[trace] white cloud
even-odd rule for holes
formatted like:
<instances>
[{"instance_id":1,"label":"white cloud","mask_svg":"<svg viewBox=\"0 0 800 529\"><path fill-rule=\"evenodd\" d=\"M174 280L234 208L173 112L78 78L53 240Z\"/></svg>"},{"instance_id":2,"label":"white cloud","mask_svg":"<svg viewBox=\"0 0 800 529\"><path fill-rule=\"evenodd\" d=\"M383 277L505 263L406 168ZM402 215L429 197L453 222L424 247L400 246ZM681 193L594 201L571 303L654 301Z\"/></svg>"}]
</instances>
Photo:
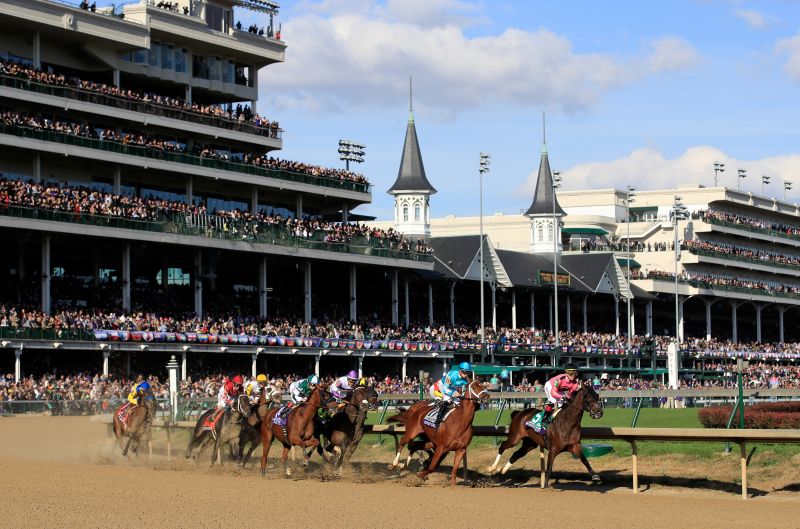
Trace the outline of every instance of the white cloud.
<instances>
[{"instance_id":1,"label":"white cloud","mask_svg":"<svg viewBox=\"0 0 800 529\"><path fill-rule=\"evenodd\" d=\"M742 190L761 193L761 175L769 175L772 181L766 188L766 195L783 198L783 180L794 180L800 172L800 155L790 155L771 157L755 160L739 160L714 147L706 146L692 146L675 158L667 158L658 150L651 148L636 149L626 156L615 160L582 163L561 172L565 189L589 189L612 188L623 189L627 184L642 190L671 188L683 184L700 184L711 187L714 180L713 162L720 161L726 165L726 171L719 176L719 185L736 189L738 177L737 168L747 169L747 176L742 185ZM519 191L533 189L539 168L527 177L529 178ZM800 182L795 181L795 187L800 187Z\"/></svg>"},{"instance_id":2,"label":"white cloud","mask_svg":"<svg viewBox=\"0 0 800 529\"><path fill-rule=\"evenodd\" d=\"M744 21L749 26L754 29L763 30L767 29L777 23L778 19L773 16L764 14L754 9L746 9L738 8L733 11L734 15Z\"/></svg>"},{"instance_id":3,"label":"white cloud","mask_svg":"<svg viewBox=\"0 0 800 529\"><path fill-rule=\"evenodd\" d=\"M779 40L775 48L777 53L787 55L787 59L783 70L791 77L800 82L800 34L791 37Z\"/></svg>"},{"instance_id":4,"label":"white cloud","mask_svg":"<svg viewBox=\"0 0 800 529\"><path fill-rule=\"evenodd\" d=\"M649 69L652 73L668 72L688 69L697 66L700 62L700 56L696 49L683 39L672 36L658 39L652 42L652 52L648 58L647 62Z\"/></svg>"},{"instance_id":5,"label":"white cloud","mask_svg":"<svg viewBox=\"0 0 800 529\"><path fill-rule=\"evenodd\" d=\"M637 56L622 59L609 54L576 52L568 39L543 28L534 32L510 28L498 35L471 37L463 31L467 15L473 20L480 16L474 5L456 0L410 0L419 10L406 8L408 1L390 0L386 5L357 0L360 11L356 12L348 1L328 0L313 5L301 15L283 22L283 34L288 44L286 63L261 70L261 80L265 95L274 106L297 105L304 101L315 107L331 110L393 104L405 100L409 76L413 74L416 93L425 95L415 102L419 106L431 107L441 114L453 114L469 107L493 102L527 104L572 111L585 109L610 90L651 74L689 67L697 63L697 52L683 40L673 37L659 39Z\"/></svg>"}]
</instances>

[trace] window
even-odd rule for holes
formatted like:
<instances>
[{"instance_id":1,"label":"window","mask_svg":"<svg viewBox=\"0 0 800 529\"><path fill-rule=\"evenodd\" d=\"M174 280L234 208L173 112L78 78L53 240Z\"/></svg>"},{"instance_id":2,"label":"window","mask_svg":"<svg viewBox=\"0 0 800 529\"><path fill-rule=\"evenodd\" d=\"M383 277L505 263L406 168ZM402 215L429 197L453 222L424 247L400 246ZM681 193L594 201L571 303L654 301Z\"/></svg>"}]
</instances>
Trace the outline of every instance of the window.
<instances>
[{"instance_id":1,"label":"window","mask_svg":"<svg viewBox=\"0 0 800 529\"><path fill-rule=\"evenodd\" d=\"M166 285L189 285L190 283L190 275L188 272L184 272L182 268L168 268L167 271ZM156 280L161 286L165 285L165 283L162 277L163 273L163 270L157 273Z\"/></svg>"},{"instance_id":2,"label":"window","mask_svg":"<svg viewBox=\"0 0 800 529\"><path fill-rule=\"evenodd\" d=\"M142 49L138 49L133 52L132 57L132 62L139 64L148 64L148 54L149 54L148 50Z\"/></svg>"},{"instance_id":3,"label":"window","mask_svg":"<svg viewBox=\"0 0 800 529\"><path fill-rule=\"evenodd\" d=\"M414 217L416 222L419 222L421 219L421 209L419 204L415 205Z\"/></svg>"},{"instance_id":4,"label":"window","mask_svg":"<svg viewBox=\"0 0 800 529\"><path fill-rule=\"evenodd\" d=\"M174 53L175 71L179 73L187 73L187 49L175 48Z\"/></svg>"},{"instance_id":5,"label":"window","mask_svg":"<svg viewBox=\"0 0 800 529\"><path fill-rule=\"evenodd\" d=\"M543 242L543 228L540 224L537 229L538 235L538 240L539 242Z\"/></svg>"},{"instance_id":6,"label":"window","mask_svg":"<svg viewBox=\"0 0 800 529\"><path fill-rule=\"evenodd\" d=\"M208 59L208 72L209 70L208 79L214 81L221 81L221 62L219 57L209 56Z\"/></svg>"},{"instance_id":7,"label":"window","mask_svg":"<svg viewBox=\"0 0 800 529\"><path fill-rule=\"evenodd\" d=\"M228 60L222 63L222 82L232 84L235 78L235 65L233 61Z\"/></svg>"},{"instance_id":8,"label":"window","mask_svg":"<svg viewBox=\"0 0 800 529\"><path fill-rule=\"evenodd\" d=\"M409 210L408 206L403 206L403 222L408 222L409 218Z\"/></svg>"},{"instance_id":9,"label":"window","mask_svg":"<svg viewBox=\"0 0 800 529\"><path fill-rule=\"evenodd\" d=\"M205 8L205 12L207 25L211 30L222 31L223 29L223 19L224 15L223 10L221 7L206 3Z\"/></svg>"},{"instance_id":10,"label":"window","mask_svg":"<svg viewBox=\"0 0 800 529\"><path fill-rule=\"evenodd\" d=\"M155 42L151 42L151 46L148 51L148 65L156 67L160 67L161 63L161 47L159 43Z\"/></svg>"},{"instance_id":11,"label":"window","mask_svg":"<svg viewBox=\"0 0 800 529\"><path fill-rule=\"evenodd\" d=\"M551 223L548 227L548 241L552 242L553 240L553 226Z\"/></svg>"},{"instance_id":12,"label":"window","mask_svg":"<svg viewBox=\"0 0 800 529\"><path fill-rule=\"evenodd\" d=\"M161 62L162 68L167 69L173 69L173 58L174 52L172 46L162 45L161 48Z\"/></svg>"}]
</instances>

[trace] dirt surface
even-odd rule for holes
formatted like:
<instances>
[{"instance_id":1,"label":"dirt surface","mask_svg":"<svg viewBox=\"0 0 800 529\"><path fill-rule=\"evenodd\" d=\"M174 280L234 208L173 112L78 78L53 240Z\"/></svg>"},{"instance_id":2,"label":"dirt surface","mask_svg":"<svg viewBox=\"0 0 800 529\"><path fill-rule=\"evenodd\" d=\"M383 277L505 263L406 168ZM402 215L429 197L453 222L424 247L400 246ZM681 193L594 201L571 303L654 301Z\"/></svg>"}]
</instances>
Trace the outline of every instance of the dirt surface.
<instances>
[{"instance_id":1,"label":"dirt surface","mask_svg":"<svg viewBox=\"0 0 800 529\"><path fill-rule=\"evenodd\" d=\"M281 476L274 464L265 479L253 468L241 470L232 465L211 468L174 457L169 461L161 452L163 444L157 442L154 457L126 460L112 454L106 439L106 426L86 417L0 416L0 527L19 528L63 527L68 528L161 527L165 528L244 527L250 526L283 527L420 528L441 526L527 528L559 519L571 525L598 528L675 528L687 523L706 529L744 527L797 528L800 524L800 486L787 482L781 488L753 481L756 496L747 501L740 500L734 485L707 488L700 485L657 477L657 469L640 495L632 495L622 469L613 469L613 461L596 465L610 483L593 488L578 466L564 454L557 460L560 479L551 490L541 490L525 468L512 473L512 479L488 477L481 472L492 457L489 449L470 457L472 486L447 487L442 471L424 483L407 473L398 476L385 468L390 456L385 448L362 448L356 472L338 477L316 464L306 474L297 468L290 479ZM680 476L680 461L664 463ZM175 450L183 452L183 442Z\"/></svg>"}]
</instances>

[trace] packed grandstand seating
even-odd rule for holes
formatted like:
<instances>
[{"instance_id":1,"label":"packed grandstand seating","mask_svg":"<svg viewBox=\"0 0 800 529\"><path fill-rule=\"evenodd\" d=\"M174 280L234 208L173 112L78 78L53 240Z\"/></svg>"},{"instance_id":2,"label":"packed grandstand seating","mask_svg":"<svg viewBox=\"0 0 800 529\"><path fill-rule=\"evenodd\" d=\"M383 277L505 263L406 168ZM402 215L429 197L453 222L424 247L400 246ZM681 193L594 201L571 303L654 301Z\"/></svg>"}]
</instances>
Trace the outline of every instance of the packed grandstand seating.
<instances>
[{"instance_id":1,"label":"packed grandstand seating","mask_svg":"<svg viewBox=\"0 0 800 529\"><path fill-rule=\"evenodd\" d=\"M791 225L783 223L771 221L761 218L718 210L713 208L699 211L692 214L692 218L699 219L709 222L718 221L728 223L742 225L751 228L779 233L789 236L800 236L800 226Z\"/></svg>"},{"instance_id":2,"label":"packed grandstand seating","mask_svg":"<svg viewBox=\"0 0 800 529\"><path fill-rule=\"evenodd\" d=\"M0 75L56 87L76 89L76 98L94 103L113 106L181 119L192 120L197 117L202 123L224 128L250 132L275 138L279 137L280 129L278 122L268 120L257 113L253 114L249 106L239 104L227 107L211 104L188 103L184 98L167 96L138 90L120 88L116 86L37 69L27 65L0 59Z\"/></svg>"},{"instance_id":3,"label":"packed grandstand seating","mask_svg":"<svg viewBox=\"0 0 800 529\"><path fill-rule=\"evenodd\" d=\"M800 294L800 285L779 281L766 281L755 279L749 279L727 274L718 274L682 271L678 276L679 281L702 288L709 288L761 290L768 294L780 294L789 295ZM663 279L674 281L675 277L674 272L655 270L636 270L631 273L631 279Z\"/></svg>"},{"instance_id":4,"label":"packed grandstand seating","mask_svg":"<svg viewBox=\"0 0 800 529\"><path fill-rule=\"evenodd\" d=\"M97 215L145 221L175 221L177 216L181 216L184 223L200 226L205 230L239 234L241 239L253 238L270 228L279 228L289 235L300 238L320 240L327 243L355 244L421 253L431 253L430 249L423 240L412 241L390 228L385 230L357 224L324 221L316 219L296 219L238 210L215 210L209 215L205 205L166 200L151 197L141 198L103 192L86 187L72 187L51 183L43 184L0 178L0 208L14 206L43 209L85 215Z\"/></svg>"},{"instance_id":5,"label":"packed grandstand seating","mask_svg":"<svg viewBox=\"0 0 800 529\"><path fill-rule=\"evenodd\" d=\"M685 247L691 252L709 252L718 254L722 254L742 259L772 263L779 265L791 265L796 266L800 265L800 256L789 254L782 252L769 251L737 245L725 244L711 241L691 240L685 242Z\"/></svg>"}]
</instances>

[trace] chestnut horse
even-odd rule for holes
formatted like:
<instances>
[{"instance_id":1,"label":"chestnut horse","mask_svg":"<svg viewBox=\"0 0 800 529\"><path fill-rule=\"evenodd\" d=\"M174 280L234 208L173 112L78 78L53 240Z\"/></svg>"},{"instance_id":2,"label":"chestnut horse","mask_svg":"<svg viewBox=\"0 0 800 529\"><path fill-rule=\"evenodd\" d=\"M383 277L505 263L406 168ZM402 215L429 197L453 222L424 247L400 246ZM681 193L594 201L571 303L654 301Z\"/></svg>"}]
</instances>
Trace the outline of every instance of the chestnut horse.
<instances>
[{"instance_id":1,"label":"chestnut horse","mask_svg":"<svg viewBox=\"0 0 800 529\"><path fill-rule=\"evenodd\" d=\"M417 474L419 478L424 478L436 469L443 456L452 451L455 452L450 482L453 487L456 483L456 475L459 467L473 436L472 423L475 413L481 401L487 401L489 397L488 391L477 381L473 381L468 387L460 402L436 428L431 428L423 423L423 418L431 409L428 402L424 401L414 404L407 410L388 419L389 422L401 422L405 427L404 437L397 442L396 456L391 468L397 468L402 449L418 436L423 433L429 441L426 445L434 449L433 455L429 461L427 467Z\"/></svg>"},{"instance_id":2,"label":"chestnut horse","mask_svg":"<svg viewBox=\"0 0 800 529\"><path fill-rule=\"evenodd\" d=\"M319 444L319 440L314 437L313 419L318 409L325 406L330 397L328 391L318 386L311 393L306 402L295 406L293 410L288 414L286 426L282 427L273 424L273 419L280 408L273 408L268 410L261 423L262 456L261 461L261 474L265 477L268 454L273 440L277 439L283 446L282 459L287 477L291 474L288 461L289 451L293 445L300 446L304 452L303 466L307 465L312 451ZM305 452L308 448L312 449Z\"/></svg>"},{"instance_id":3,"label":"chestnut horse","mask_svg":"<svg viewBox=\"0 0 800 529\"><path fill-rule=\"evenodd\" d=\"M581 445L581 420L586 410L594 420L603 416L603 407L599 396L587 381L582 386L572 397L567 405L563 407L553 419L546 432L549 445L544 487L548 485L554 459L559 454L567 451L578 457L587 469L593 483L600 483L600 477L593 469L583 453ZM524 410L513 412L507 439L499 446L497 456L489 471L493 472L498 466L501 456L506 449L511 448L522 440L522 446L514 452L500 473L505 474L514 463L538 446L545 447L545 442L541 434L524 425L540 410L529 408Z\"/></svg>"},{"instance_id":4,"label":"chestnut horse","mask_svg":"<svg viewBox=\"0 0 800 529\"><path fill-rule=\"evenodd\" d=\"M343 464L347 465L351 457L363 436L364 431L363 427L368 411L377 411L378 403L378 392L370 386L358 386L353 391L343 410L337 413L324 423L315 416L315 428L314 435L319 441L322 436L329 442L324 451L322 444L317 446L318 453L327 461L325 451L332 452L336 446L339 450L339 454L334 463L334 467L338 467Z\"/></svg>"},{"instance_id":5,"label":"chestnut horse","mask_svg":"<svg viewBox=\"0 0 800 529\"><path fill-rule=\"evenodd\" d=\"M151 424L155 417L155 413L157 404L155 398L149 390L141 397L142 404L129 411L127 420L124 424L119 418L119 412L123 405L115 409L113 417L113 427L116 439L116 444L123 448L122 455L127 458L128 450L132 449L133 453L138 456L138 448L142 438L148 436ZM128 436L128 440L124 447L122 447L122 437Z\"/></svg>"}]
</instances>

